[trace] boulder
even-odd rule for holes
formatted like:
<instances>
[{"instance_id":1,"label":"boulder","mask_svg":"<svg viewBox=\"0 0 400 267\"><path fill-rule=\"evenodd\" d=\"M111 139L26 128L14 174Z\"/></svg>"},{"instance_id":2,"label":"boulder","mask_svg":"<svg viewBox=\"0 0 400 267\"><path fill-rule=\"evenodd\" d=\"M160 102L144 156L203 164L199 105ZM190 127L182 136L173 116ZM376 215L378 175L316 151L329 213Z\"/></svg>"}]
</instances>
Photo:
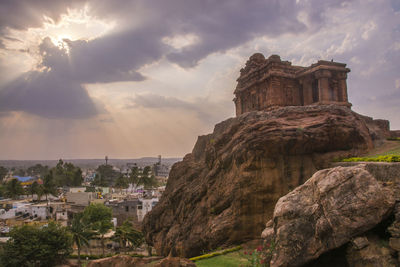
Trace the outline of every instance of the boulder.
<instances>
[{"instance_id":1,"label":"boulder","mask_svg":"<svg viewBox=\"0 0 400 267\"><path fill-rule=\"evenodd\" d=\"M390 215L394 208L396 199L395 192L391 186L386 186L375 178L367 169L373 169L362 164L351 167L337 167L318 171L308 181L280 199L275 206L273 217L274 238L276 245L273 257L271 261L271 266L300 266L333 249L338 248L350 241L353 240L351 251L359 251L351 257L355 262L359 259L363 259L368 262L365 256L370 252L375 251L377 256L370 262L375 262L379 255L388 255L388 249L376 249L376 246L370 246L368 241L363 238L354 238L374 227Z\"/></svg>"},{"instance_id":2,"label":"boulder","mask_svg":"<svg viewBox=\"0 0 400 267\"><path fill-rule=\"evenodd\" d=\"M157 206L144 218L143 229L147 242L154 246L159 255L170 256L192 257L217 248L241 243L258 238L265 227L265 222L272 218L275 203L279 198L303 183L316 171L328 167L333 158L356 155L373 147L373 143L365 120L348 108L334 105L308 106L286 107L271 111L250 112L227 120L216 125L212 134L199 137L192 152L184 157L183 161L173 164L165 191Z\"/></svg>"}]
</instances>

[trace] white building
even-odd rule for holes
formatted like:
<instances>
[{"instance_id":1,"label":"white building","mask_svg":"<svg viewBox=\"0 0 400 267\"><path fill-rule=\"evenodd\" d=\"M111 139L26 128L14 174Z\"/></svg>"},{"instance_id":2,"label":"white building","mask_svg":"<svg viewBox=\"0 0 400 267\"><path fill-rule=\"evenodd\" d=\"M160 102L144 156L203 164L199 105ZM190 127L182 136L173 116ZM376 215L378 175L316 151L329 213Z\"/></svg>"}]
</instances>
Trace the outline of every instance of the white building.
<instances>
[{"instance_id":1,"label":"white building","mask_svg":"<svg viewBox=\"0 0 400 267\"><path fill-rule=\"evenodd\" d=\"M67 211L57 211L56 214L56 221L66 221L68 220L68 216Z\"/></svg>"},{"instance_id":2,"label":"white building","mask_svg":"<svg viewBox=\"0 0 400 267\"><path fill-rule=\"evenodd\" d=\"M48 208L46 203L39 203L41 204L37 204L31 205L32 209L31 217L32 215L33 217L34 218L38 218L42 220L44 220L49 217L49 213Z\"/></svg>"},{"instance_id":3,"label":"white building","mask_svg":"<svg viewBox=\"0 0 400 267\"><path fill-rule=\"evenodd\" d=\"M1 209L0 212L0 219L10 219L20 215L28 214L30 215L32 211L31 204L27 202L15 202L13 203L12 204L12 208L7 211L5 209Z\"/></svg>"},{"instance_id":4,"label":"white building","mask_svg":"<svg viewBox=\"0 0 400 267\"><path fill-rule=\"evenodd\" d=\"M151 211L154 206L158 203L159 199L157 198L151 198L149 199L144 198L138 200L140 201L138 205L137 210L138 221L141 222L146 214L150 211Z\"/></svg>"}]
</instances>

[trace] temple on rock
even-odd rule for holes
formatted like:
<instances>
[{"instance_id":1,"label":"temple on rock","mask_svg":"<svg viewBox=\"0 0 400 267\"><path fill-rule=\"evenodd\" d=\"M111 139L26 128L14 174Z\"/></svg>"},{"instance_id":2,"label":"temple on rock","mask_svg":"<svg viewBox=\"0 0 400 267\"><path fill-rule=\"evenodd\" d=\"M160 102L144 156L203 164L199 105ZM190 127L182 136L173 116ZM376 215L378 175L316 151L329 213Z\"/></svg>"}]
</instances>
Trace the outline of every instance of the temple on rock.
<instances>
[{"instance_id":1,"label":"temple on rock","mask_svg":"<svg viewBox=\"0 0 400 267\"><path fill-rule=\"evenodd\" d=\"M256 53L249 58L245 67L240 70L240 76L237 80L238 84L234 92L235 96L234 100L236 108L236 116L250 111L269 110L284 106L294 106L317 105L333 104L351 107L351 104L348 102L346 78L350 69L346 68L346 64L330 61L321 60L309 67L295 66L288 61L282 61L278 55L271 55L267 60L261 53Z\"/></svg>"}]
</instances>

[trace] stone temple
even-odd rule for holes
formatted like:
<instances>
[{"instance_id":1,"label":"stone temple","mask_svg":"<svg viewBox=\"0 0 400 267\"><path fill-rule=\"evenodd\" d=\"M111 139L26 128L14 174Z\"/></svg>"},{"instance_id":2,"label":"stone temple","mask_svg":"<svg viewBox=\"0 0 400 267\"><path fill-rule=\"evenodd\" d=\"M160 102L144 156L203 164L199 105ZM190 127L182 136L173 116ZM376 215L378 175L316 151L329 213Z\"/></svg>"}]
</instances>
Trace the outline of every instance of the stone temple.
<instances>
[{"instance_id":1,"label":"stone temple","mask_svg":"<svg viewBox=\"0 0 400 267\"><path fill-rule=\"evenodd\" d=\"M351 103L348 102L346 78L350 69L346 68L346 64L330 61L321 60L309 67L295 66L288 61L282 61L278 55L271 55L267 60L261 53L256 53L250 57L246 63L245 67L240 70L240 76L237 80L238 84L234 92L235 96L234 100L236 108L236 115L238 116L249 111L270 110L284 106L296 106L333 104L351 107Z\"/></svg>"}]
</instances>

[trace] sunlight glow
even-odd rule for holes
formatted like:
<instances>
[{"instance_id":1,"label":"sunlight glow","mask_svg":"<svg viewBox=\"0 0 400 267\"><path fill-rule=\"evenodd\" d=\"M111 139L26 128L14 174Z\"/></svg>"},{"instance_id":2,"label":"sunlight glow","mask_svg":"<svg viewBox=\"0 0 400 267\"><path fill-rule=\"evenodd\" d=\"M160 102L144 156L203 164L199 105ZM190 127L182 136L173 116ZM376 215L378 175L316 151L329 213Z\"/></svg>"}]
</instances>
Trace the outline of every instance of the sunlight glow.
<instances>
[{"instance_id":1,"label":"sunlight glow","mask_svg":"<svg viewBox=\"0 0 400 267\"><path fill-rule=\"evenodd\" d=\"M170 37L171 36L165 37L161 40L166 44L176 49L181 49L188 46L193 45L199 42L201 40L200 39L197 35L193 34L187 34L183 35L177 35Z\"/></svg>"}]
</instances>

